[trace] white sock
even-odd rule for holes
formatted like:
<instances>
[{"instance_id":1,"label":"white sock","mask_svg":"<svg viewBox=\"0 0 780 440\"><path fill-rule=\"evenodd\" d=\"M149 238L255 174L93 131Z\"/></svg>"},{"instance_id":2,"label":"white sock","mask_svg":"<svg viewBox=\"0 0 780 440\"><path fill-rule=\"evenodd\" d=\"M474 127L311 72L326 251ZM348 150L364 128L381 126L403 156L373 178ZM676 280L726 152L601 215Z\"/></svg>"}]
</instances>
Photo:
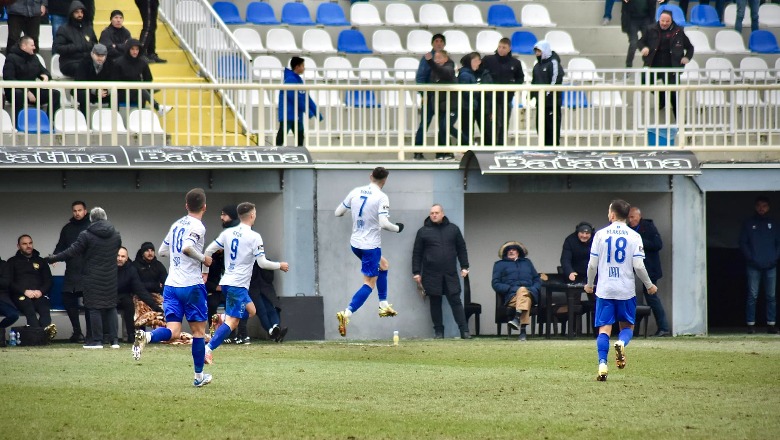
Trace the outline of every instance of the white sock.
<instances>
[{"instance_id":1,"label":"white sock","mask_svg":"<svg viewBox=\"0 0 780 440\"><path fill-rule=\"evenodd\" d=\"M195 373L195 379L199 381L203 380L203 374L202 372L200 373Z\"/></svg>"},{"instance_id":2,"label":"white sock","mask_svg":"<svg viewBox=\"0 0 780 440\"><path fill-rule=\"evenodd\" d=\"M381 308L385 308L389 306L389 305L388 301L384 300L386 301L380 301L379 303L379 307Z\"/></svg>"},{"instance_id":3,"label":"white sock","mask_svg":"<svg viewBox=\"0 0 780 440\"><path fill-rule=\"evenodd\" d=\"M146 343L150 343L151 341L151 336L152 336L151 332L144 332Z\"/></svg>"},{"instance_id":4,"label":"white sock","mask_svg":"<svg viewBox=\"0 0 780 440\"><path fill-rule=\"evenodd\" d=\"M343 313L344 313L344 316L349 317L352 315L352 311L351 310L347 308L348 309L345 309Z\"/></svg>"}]
</instances>

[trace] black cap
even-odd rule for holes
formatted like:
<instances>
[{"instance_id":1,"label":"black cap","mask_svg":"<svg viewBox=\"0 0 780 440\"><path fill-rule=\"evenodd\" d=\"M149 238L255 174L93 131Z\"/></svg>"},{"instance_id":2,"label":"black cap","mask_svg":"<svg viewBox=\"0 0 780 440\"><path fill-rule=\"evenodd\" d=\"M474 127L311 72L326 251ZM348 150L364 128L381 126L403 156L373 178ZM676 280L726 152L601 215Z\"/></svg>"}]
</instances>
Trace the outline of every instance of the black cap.
<instances>
[{"instance_id":1,"label":"black cap","mask_svg":"<svg viewBox=\"0 0 780 440\"><path fill-rule=\"evenodd\" d=\"M583 223L578 224L576 228L576 232L578 233L580 232L584 232L592 234L593 232L593 226L590 224L586 222L581 222Z\"/></svg>"},{"instance_id":2,"label":"black cap","mask_svg":"<svg viewBox=\"0 0 780 440\"><path fill-rule=\"evenodd\" d=\"M124 18L123 12L120 10L114 10L111 12L110 19L117 15L122 17Z\"/></svg>"}]
</instances>

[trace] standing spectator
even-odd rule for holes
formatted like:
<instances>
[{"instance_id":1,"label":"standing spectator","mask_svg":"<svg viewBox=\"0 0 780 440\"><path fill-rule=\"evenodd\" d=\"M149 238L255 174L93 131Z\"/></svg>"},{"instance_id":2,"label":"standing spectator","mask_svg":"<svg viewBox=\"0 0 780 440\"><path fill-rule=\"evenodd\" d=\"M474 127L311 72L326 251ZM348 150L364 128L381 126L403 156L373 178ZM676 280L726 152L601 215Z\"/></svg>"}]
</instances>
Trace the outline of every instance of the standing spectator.
<instances>
[{"instance_id":1,"label":"standing spectator","mask_svg":"<svg viewBox=\"0 0 780 440\"><path fill-rule=\"evenodd\" d=\"M118 10L111 11L110 24L101 33L99 42L107 47L108 53L108 59L115 60L124 55L127 51L127 44L131 37L130 31L123 26L124 18L122 11Z\"/></svg>"},{"instance_id":2,"label":"standing spectator","mask_svg":"<svg viewBox=\"0 0 780 440\"><path fill-rule=\"evenodd\" d=\"M56 36L59 28L67 22L69 16L68 11L72 0L48 0L48 9L50 22L52 26L52 37ZM52 54L56 54L56 50L52 49Z\"/></svg>"},{"instance_id":3,"label":"standing spectator","mask_svg":"<svg viewBox=\"0 0 780 440\"><path fill-rule=\"evenodd\" d=\"M133 39L127 41L125 53L117 59L111 68L113 80L124 82L153 82L152 74L147 62L140 55L140 41ZM132 106L138 106L139 102L143 105L150 102L161 117L165 116L173 107L159 104L153 98L149 90L141 90L129 89L127 90L119 90L119 103L127 103Z\"/></svg>"},{"instance_id":4,"label":"standing spectator","mask_svg":"<svg viewBox=\"0 0 780 440\"><path fill-rule=\"evenodd\" d=\"M107 47L99 43L93 46L88 57L82 59L77 68L75 75L75 81L99 82L110 81L114 78L114 66L113 62L107 59ZM100 106L107 106L110 101L110 97L108 89L76 89L76 99L80 111L87 117L90 103L100 103Z\"/></svg>"},{"instance_id":5,"label":"standing spectator","mask_svg":"<svg viewBox=\"0 0 780 440\"><path fill-rule=\"evenodd\" d=\"M90 23L85 20L85 12L86 8L82 2L78 0L74 0L70 5L68 12L68 22L60 26L54 40L53 51L60 55L60 69L63 74L70 77L76 77L76 73L80 64L83 59L88 58L93 46L99 42Z\"/></svg>"},{"instance_id":6,"label":"standing spectator","mask_svg":"<svg viewBox=\"0 0 780 440\"><path fill-rule=\"evenodd\" d=\"M9 291L17 308L26 318L28 327L43 327L51 340L57 333L56 327L52 322L50 311L51 306L48 295L52 285L52 276L48 265L33 246L33 241L30 235L24 234L19 237L17 241L18 252L7 261L7 272Z\"/></svg>"},{"instance_id":7,"label":"standing spectator","mask_svg":"<svg viewBox=\"0 0 780 440\"><path fill-rule=\"evenodd\" d=\"M279 314L275 302L277 298L276 292L273 283L274 275L274 271L266 269L261 269L256 263L253 267L252 277L249 287L249 295L257 310L256 314L261 323L262 327L267 330L270 339L275 340L273 342L282 343L288 331L288 327L280 327L281 323Z\"/></svg>"},{"instance_id":8,"label":"standing spectator","mask_svg":"<svg viewBox=\"0 0 780 440\"><path fill-rule=\"evenodd\" d=\"M32 38L34 43L34 48L36 52L39 45L39 38L41 17L45 15L47 10L48 0L18 0L6 6L8 15L8 32L6 49L8 53L17 46L23 33L24 35Z\"/></svg>"},{"instance_id":9,"label":"standing spectator","mask_svg":"<svg viewBox=\"0 0 780 440\"><path fill-rule=\"evenodd\" d=\"M569 281L575 283L583 283L586 281L587 269L587 265L590 258L590 250L592 242L593 226L587 222L580 222L575 228L575 232L567 236L563 245L560 260L563 275Z\"/></svg>"},{"instance_id":10,"label":"standing spectator","mask_svg":"<svg viewBox=\"0 0 780 440\"><path fill-rule=\"evenodd\" d=\"M166 63L168 60L161 59L156 52L156 37L157 23L159 4L159 0L135 0L141 16L143 25L139 40L142 46L143 51L143 55L149 63Z\"/></svg>"},{"instance_id":11,"label":"standing spectator","mask_svg":"<svg viewBox=\"0 0 780 440\"><path fill-rule=\"evenodd\" d=\"M3 68L3 79L7 81L26 81L35 82L40 81L47 82L51 78L49 71L41 65L37 56L34 52L35 43L31 37L23 36L17 45L10 49ZM5 92L8 100L13 99L13 112L15 118L23 108L34 108L49 105L50 120L60 107L60 92L55 89L43 89L33 88L32 83L30 89L20 88L11 89L6 87Z\"/></svg>"},{"instance_id":12,"label":"standing spectator","mask_svg":"<svg viewBox=\"0 0 780 440\"><path fill-rule=\"evenodd\" d=\"M0 258L0 314L3 318L0 322L0 347L6 347L6 329L18 320L19 316L19 313L11 300L9 292L9 280L8 269L6 266L7 262Z\"/></svg>"},{"instance_id":13,"label":"standing spectator","mask_svg":"<svg viewBox=\"0 0 780 440\"><path fill-rule=\"evenodd\" d=\"M502 297L504 306L516 309L516 316L507 324L520 332L518 341L526 341L527 337L526 327L530 322L530 311L534 303L538 303L541 289L541 279L532 262L527 258L528 252L523 244L515 241L510 241L503 244L498 251L500 259L494 263L492 274L492 289Z\"/></svg>"},{"instance_id":14,"label":"standing spectator","mask_svg":"<svg viewBox=\"0 0 780 440\"><path fill-rule=\"evenodd\" d=\"M472 129L472 123L479 126L484 133L486 124L487 112L492 106L490 93L470 92L464 91L461 96L460 107L460 118L461 124L460 131L461 145L473 146ZM481 66L482 62L479 52L474 52L464 56L461 60L461 68L458 75L458 84L493 84L492 74Z\"/></svg>"},{"instance_id":15,"label":"standing spectator","mask_svg":"<svg viewBox=\"0 0 780 440\"><path fill-rule=\"evenodd\" d=\"M634 230L641 236L645 257L644 263L650 280L655 285L662 276L662 271L660 257L660 251L663 245L660 235L652 220L642 218L640 207L632 206L627 220L628 226ZM668 323L663 305L657 294L650 294L643 285L645 301L651 309L655 318L658 329L654 336L658 337L671 336L670 327Z\"/></svg>"},{"instance_id":16,"label":"standing spectator","mask_svg":"<svg viewBox=\"0 0 780 440\"><path fill-rule=\"evenodd\" d=\"M746 320L749 334L753 334L755 330L755 312L759 286L763 282L766 299L766 306L767 332L771 334L778 334L776 323L776 271L778 260L780 256L780 232L778 232L778 225L768 214L770 207L769 198L760 195L755 202L755 214L743 223L739 241L740 248L745 258L748 284L748 292L746 304Z\"/></svg>"},{"instance_id":17,"label":"standing spectator","mask_svg":"<svg viewBox=\"0 0 780 440\"><path fill-rule=\"evenodd\" d=\"M460 294L461 290L459 275L465 278L469 272L468 256L465 241L458 226L451 222L444 214L443 206L434 203L422 227L418 230L414 244L412 258L412 268L413 278L418 285L422 285L426 295L430 300L430 312L434 327L434 338L439 339L444 337L444 331L442 311L442 296L447 298L462 339L471 339ZM459 273L457 262L460 266Z\"/></svg>"},{"instance_id":18,"label":"standing spectator","mask_svg":"<svg viewBox=\"0 0 780 440\"><path fill-rule=\"evenodd\" d=\"M760 4L759 0L736 0L737 9L736 12L735 31L742 33L742 24L744 17L746 6L750 6L751 26L751 32L754 31L759 30L759 12Z\"/></svg>"},{"instance_id":19,"label":"standing spectator","mask_svg":"<svg viewBox=\"0 0 780 440\"><path fill-rule=\"evenodd\" d=\"M130 259L126 247L120 247L118 251L116 259L117 269L117 293L118 297L117 308L121 310L127 336L126 342L130 343L134 342L135 327L134 323L135 307L133 297L134 295L149 306L155 312L162 313L162 309L157 303L154 298L145 288L141 281L136 267Z\"/></svg>"},{"instance_id":20,"label":"standing spectator","mask_svg":"<svg viewBox=\"0 0 780 440\"><path fill-rule=\"evenodd\" d=\"M79 298L83 298L83 285L82 274L84 267L84 258L81 254L65 260L66 264L62 289L62 298L65 309L72 326L73 334L70 338L70 342L76 343L85 341L84 335L81 331L80 321ZM90 224L85 202L79 200L72 203L72 217L66 225L61 229L60 236L53 253L56 254L70 247L77 239L80 233L88 228ZM89 313L86 313L86 335L90 336L91 324L89 318Z\"/></svg>"},{"instance_id":21,"label":"standing spectator","mask_svg":"<svg viewBox=\"0 0 780 440\"><path fill-rule=\"evenodd\" d=\"M638 43L644 62L645 67L670 69L669 68L681 69L693 58L694 48L682 28L674 24L671 11L665 10L661 14L657 23L647 28ZM654 84L659 77L667 85L678 85L678 72L662 72L648 75L650 84ZM676 119L677 107L676 92L671 92L670 97L672 104L673 113ZM665 105L665 99L666 93L662 91L659 95L659 109L663 109ZM643 84L645 79L643 74Z\"/></svg>"},{"instance_id":22,"label":"standing spectator","mask_svg":"<svg viewBox=\"0 0 780 440\"><path fill-rule=\"evenodd\" d=\"M288 132L293 129L297 136L297 145L300 147L304 146L304 141L305 137L304 132L305 120L304 115L311 117L317 116L317 109L316 105L310 96L304 91L286 90L288 91L280 90L279 95L278 117L280 125L276 138L276 146L283 146L285 143L285 139ZM303 84L303 79L301 76L305 70L305 63L302 57L293 56L290 61L290 68L285 68L284 73L284 84ZM318 117L322 121L322 115Z\"/></svg>"},{"instance_id":23,"label":"standing spectator","mask_svg":"<svg viewBox=\"0 0 780 440\"><path fill-rule=\"evenodd\" d=\"M415 79L417 84L427 84L431 82L431 68L426 55L434 56L437 51L444 50L446 43L446 38L441 34L434 34L431 41L432 47L431 51L421 57ZM421 92L422 98L422 106L420 112L420 122L415 137L415 145L422 145L424 132L431 123L434 113L432 102L433 96L430 92ZM414 160L423 160L425 156L421 153L414 153Z\"/></svg>"},{"instance_id":24,"label":"standing spectator","mask_svg":"<svg viewBox=\"0 0 780 440\"><path fill-rule=\"evenodd\" d=\"M117 273L116 262L118 250L121 246L121 237L119 233L107 219L105 211L99 207L95 207L90 212L90 219L91 223L87 229L80 233L76 241L67 249L59 253L47 257L47 261L51 262L64 261L79 255L84 255L84 267L89 268L84 272L83 281L85 307L89 310L92 329L92 340L85 343L84 348L95 349L103 349L103 343L104 325L109 336L112 348L119 348L119 343L117 335L117 316L116 307L118 302L117 287Z\"/></svg>"},{"instance_id":25,"label":"standing spectator","mask_svg":"<svg viewBox=\"0 0 780 440\"><path fill-rule=\"evenodd\" d=\"M144 242L137 252L136 257L132 262L136 268L145 290L150 293L162 294L164 284L167 277L168 273L164 265L156 258L154 245L150 242Z\"/></svg>"},{"instance_id":26,"label":"standing spectator","mask_svg":"<svg viewBox=\"0 0 780 440\"><path fill-rule=\"evenodd\" d=\"M452 125L456 122L457 116L457 93L428 91L426 100L429 112L433 107L437 108L438 120L438 131L437 142L439 146L447 146L448 135L458 138L458 130ZM424 57L429 66L430 72L430 78L429 82L435 84L451 84L455 83L455 76L454 63L450 60L447 51L442 49L431 55L431 53L426 53ZM449 159L454 159L454 154L450 153L437 153L435 158L440 160ZM422 133L419 131L420 137L416 139L415 145L422 145Z\"/></svg>"},{"instance_id":27,"label":"standing spectator","mask_svg":"<svg viewBox=\"0 0 780 440\"><path fill-rule=\"evenodd\" d=\"M627 34L629 44L625 64L626 68L632 68L634 59L638 46L640 31L643 36L647 28L653 24L655 20L657 0L623 0L623 4L621 12L621 29L623 33ZM607 0L607 4L611 1Z\"/></svg>"},{"instance_id":28,"label":"standing spectator","mask_svg":"<svg viewBox=\"0 0 780 440\"><path fill-rule=\"evenodd\" d=\"M499 42L495 54L485 56L481 66L489 72L495 84L508 84L515 87L520 86L524 83L524 74L521 62L512 56L511 49L511 40L503 37ZM508 121L511 116L512 104L515 91L497 91L493 97L495 111L492 107L486 109L491 124L485 127L486 145L493 145L493 131L495 130L496 141L495 145L500 146L504 145Z\"/></svg>"},{"instance_id":29,"label":"standing spectator","mask_svg":"<svg viewBox=\"0 0 780 440\"><path fill-rule=\"evenodd\" d=\"M532 97L537 97L537 134L544 137L544 146L560 146L560 135L562 119L562 93L547 91L545 95L544 104L538 98L538 92L532 92ZM558 54L552 50L547 40L539 40L533 48L538 61L534 67L532 84L540 84L557 85L562 84L564 73ZM542 119L544 122L544 133L542 134L540 128Z\"/></svg>"}]
</instances>

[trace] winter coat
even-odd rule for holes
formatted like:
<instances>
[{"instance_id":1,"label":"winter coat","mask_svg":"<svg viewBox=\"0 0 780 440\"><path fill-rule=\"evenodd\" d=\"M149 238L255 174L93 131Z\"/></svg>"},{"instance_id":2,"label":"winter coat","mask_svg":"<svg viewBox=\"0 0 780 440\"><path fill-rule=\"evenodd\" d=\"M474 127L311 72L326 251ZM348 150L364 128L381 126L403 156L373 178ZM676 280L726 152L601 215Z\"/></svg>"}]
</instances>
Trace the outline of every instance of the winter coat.
<instances>
[{"instance_id":1,"label":"winter coat","mask_svg":"<svg viewBox=\"0 0 780 440\"><path fill-rule=\"evenodd\" d=\"M649 48L649 55L643 57L645 67L683 67L681 61L683 57L689 60L693 58L694 52L694 48L687 36L685 35L684 30L672 21L670 28L666 30L662 30L659 23L650 26L643 32L638 44L638 48L640 51L645 48ZM654 64L662 39L670 39L670 46L671 66L663 66Z\"/></svg>"},{"instance_id":2,"label":"winter coat","mask_svg":"<svg viewBox=\"0 0 780 440\"><path fill-rule=\"evenodd\" d=\"M778 225L772 218L756 214L743 223L739 241L739 245L749 267L756 269L770 269L776 266L780 257L780 234L778 231Z\"/></svg>"},{"instance_id":3,"label":"winter coat","mask_svg":"<svg viewBox=\"0 0 780 440\"><path fill-rule=\"evenodd\" d=\"M421 275L423 287L427 295L439 296L444 294L442 286L446 285L447 294L459 294L461 290L458 263L461 269L468 269L469 265L465 241L458 226L451 223L445 215L440 223L435 223L429 218L425 219L423 227L418 230L413 247L412 262L412 274Z\"/></svg>"},{"instance_id":4,"label":"winter coat","mask_svg":"<svg viewBox=\"0 0 780 440\"><path fill-rule=\"evenodd\" d=\"M526 287L532 295L535 303L539 303L539 296L541 289L541 279L532 262L526 257L527 252L522 244L517 242L508 242L501 246L499 253L502 259L495 262L492 274L492 286L495 292L502 297L504 304L508 303L520 287ZM514 261L508 259L507 254L510 248L515 248L519 250L519 258Z\"/></svg>"},{"instance_id":5,"label":"winter coat","mask_svg":"<svg viewBox=\"0 0 780 440\"><path fill-rule=\"evenodd\" d=\"M6 6L6 8L8 15L17 15L25 17L33 17L41 15L41 6L48 7L48 0L17 0L13 3Z\"/></svg>"},{"instance_id":6,"label":"winter coat","mask_svg":"<svg viewBox=\"0 0 780 440\"><path fill-rule=\"evenodd\" d=\"M511 51L505 56L501 56L497 53L485 56L482 60L481 68L489 71L494 84L509 84L517 86L521 86L524 82L524 74L521 62L517 59L513 57ZM497 103L497 107L503 108L506 102L510 102L513 98L515 92L511 91L507 93L495 92L495 99Z\"/></svg>"},{"instance_id":7,"label":"winter coat","mask_svg":"<svg viewBox=\"0 0 780 440\"><path fill-rule=\"evenodd\" d=\"M426 84L430 82L431 69L427 59L426 60L425 55L423 55L420 60L416 74L415 79L417 84ZM435 51L431 50L430 53L433 57L435 55Z\"/></svg>"},{"instance_id":8,"label":"winter coat","mask_svg":"<svg viewBox=\"0 0 780 440\"><path fill-rule=\"evenodd\" d=\"M642 238L645 255L644 264L647 270L648 275L653 283L662 277L662 272L660 258L660 251L663 246L662 240L659 233L652 220L642 218L636 228L633 228Z\"/></svg>"},{"instance_id":9,"label":"winter coat","mask_svg":"<svg viewBox=\"0 0 780 440\"><path fill-rule=\"evenodd\" d=\"M632 20L644 20L648 25L654 22L655 20L657 0L627 0L622 3L621 16L621 31L624 33L629 33ZM644 10L640 10L642 6L644 6Z\"/></svg>"},{"instance_id":10,"label":"winter coat","mask_svg":"<svg viewBox=\"0 0 780 440\"><path fill-rule=\"evenodd\" d=\"M154 293L161 293L162 289L161 285L164 285L167 277L168 273L164 265L155 256L151 262L147 262L142 255L137 255L132 264L134 265L145 290Z\"/></svg>"},{"instance_id":11,"label":"winter coat","mask_svg":"<svg viewBox=\"0 0 780 440\"><path fill-rule=\"evenodd\" d=\"M88 228L79 235L76 241L67 249L46 259L50 261L63 261L76 255L84 255L85 263L83 274L84 296L84 306L89 309L106 309L116 307L118 299L117 292L117 271L116 256L121 244L121 237L118 231L106 220L99 220L90 224Z\"/></svg>"},{"instance_id":12,"label":"winter coat","mask_svg":"<svg viewBox=\"0 0 780 440\"><path fill-rule=\"evenodd\" d=\"M107 58L104 62L103 66L99 72L96 72L93 59L89 54L86 57L81 59L76 68L74 79L77 81L112 81L114 78L114 73L115 69L113 60Z\"/></svg>"},{"instance_id":13,"label":"winter coat","mask_svg":"<svg viewBox=\"0 0 780 440\"><path fill-rule=\"evenodd\" d=\"M83 292L82 274L84 263L84 257L80 255L73 258L66 260L66 265L62 290L65 292ZM77 221L73 218L62 228L59 240L54 250L54 254L64 251L77 240L79 234L88 228L90 224L89 216L85 215L82 219Z\"/></svg>"},{"instance_id":14,"label":"winter coat","mask_svg":"<svg viewBox=\"0 0 780 440\"><path fill-rule=\"evenodd\" d=\"M51 80L51 75L47 69L42 65L36 55L25 52L18 46L13 46L8 52L2 72L3 80L10 81L36 81L40 76L44 74ZM5 91L7 97L13 96L12 90L8 87Z\"/></svg>"},{"instance_id":15,"label":"winter coat","mask_svg":"<svg viewBox=\"0 0 780 440\"><path fill-rule=\"evenodd\" d=\"M473 106L473 113L479 119L480 112L483 107L487 110L492 108L491 102L492 94L487 92L483 94L478 92L471 92L463 91L461 99L461 113L467 113ZM476 72L472 70L469 59L469 65L463 65L460 70L458 76L458 84L493 84L493 79L489 71L483 68L478 69ZM484 96L484 106L481 104Z\"/></svg>"},{"instance_id":16,"label":"winter coat","mask_svg":"<svg viewBox=\"0 0 780 440\"><path fill-rule=\"evenodd\" d=\"M68 11L69 21L65 24L60 26L54 40L53 51L60 55L60 67L63 72L73 72L84 58L88 58L93 46L98 42L97 38L90 23L87 19L87 13L82 21L75 20L72 16L73 12L77 9L82 9L86 11L86 7L79 0L72 2Z\"/></svg>"},{"instance_id":17,"label":"winter coat","mask_svg":"<svg viewBox=\"0 0 780 440\"><path fill-rule=\"evenodd\" d=\"M560 58L557 53L551 50L550 44L543 40L537 43L537 47L542 50L541 56L537 56L537 63L533 69L532 84L546 84L553 85L562 84L564 73ZM547 91L546 96L545 106L552 105L552 93ZM557 104L561 105L562 93L558 91ZM531 98L538 98L538 92L531 92Z\"/></svg>"},{"instance_id":18,"label":"winter coat","mask_svg":"<svg viewBox=\"0 0 780 440\"><path fill-rule=\"evenodd\" d=\"M115 60L112 69L112 80L116 81L131 82L153 82L153 77L147 61L139 53L137 57L130 56L130 49L135 46L141 47L140 41L131 38L127 43L124 52L122 56ZM138 90L119 90L120 102L126 102L137 103L139 96Z\"/></svg>"},{"instance_id":19,"label":"winter coat","mask_svg":"<svg viewBox=\"0 0 780 440\"><path fill-rule=\"evenodd\" d=\"M581 282L586 281L587 275L587 268L590 258L590 253L592 242L592 237L585 243L581 242L576 231L565 238L563 246L560 261L563 275L568 282L568 276L573 272L577 272L577 277L576 281Z\"/></svg>"},{"instance_id":20,"label":"winter coat","mask_svg":"<svg viewBox=\"0 0 780 440\"><path fill-rule=\"evenodd\" d=\"M107 47L108 53L107 58L114 60L126 54L131 37L131 33L125 27L117 28L109 24L102 32L99 39L99 42Z\"/></svg>"},{"instance_id":21,"label":"winter coat","mask_svg":"<svg viewBox=\"0 0 780 440\"><path fill-rule=\"evenodd\" d=\"M19 251L7 261L7 272L10 294L18 296L23 296L25 290L40 290L44 295L48 295L52 285L52 275L48 263L42 258L37 250L33 250L32 254L29 258L25 256Z\"/></svg>"},{"instance_id":22,"label":"winter coat","mask_svg":"<svg viewBox=\"0 0 780 440\"><path fill-rule=\"evenodd\" d=\"M212 255L212 263L209 269L206 285L206 289L209 294L217 292L217 288L220 284L220 281L224 271L224 251L219 250Z\"/></svg>"},{"instance_id":23,"label":"winter coat","mask_svg":"<svg viewBox=\"0 0 780 440\"><path fill-rule=\"evenodd\" d=\"M431 72L429 83L438 84L454 84L456 80L455 75L454 63L450 59L442 65L437 64L432 60L427 60ZM430 91L426 93L428 105L433 105L435 100L440 112L454 112L457 107L457 92L437 92ZM449 106L447 104L448 96L450 101Z\"/></svg>"},{"instance_id":24,"label":"winter coat","mask_svg":"<svg viewBox=\"0 0 780 440\"><path fill-rule=\"evenodd\" d=\"M317 114L317 108L312 98L304 91L285 90L280 90L279 95L278 118L279 122L290 121L303 121L305 115L308 109L308 117L315 117ZM296 73L288 68L284 69L284 84L303 84L303 79Z\"/></svg>"},{"instance_id":25,"label":"winter coat","mask_svg":"<svg viewBox=\"0 0 780 440\"><path fill-rule=\"evenodd\" d=\"M117 291L118 295L135 295L157 312L163 311L159 306L154 298L145 288L140 278L136 266L129 260L122 266L117 266Z\"/></svg>"}]
</instances>

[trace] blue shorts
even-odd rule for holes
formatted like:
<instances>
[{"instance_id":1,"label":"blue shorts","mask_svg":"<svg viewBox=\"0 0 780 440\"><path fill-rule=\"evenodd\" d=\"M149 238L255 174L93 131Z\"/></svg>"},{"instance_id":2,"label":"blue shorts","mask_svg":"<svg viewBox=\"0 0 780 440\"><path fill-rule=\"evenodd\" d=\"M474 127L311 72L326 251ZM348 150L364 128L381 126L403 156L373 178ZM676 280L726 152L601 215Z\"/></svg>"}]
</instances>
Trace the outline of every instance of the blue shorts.
<instances>
[{"instance_id":1,"label":"blue shorts","mask_svg":"<svg viewBox=\"0 0 780 440\"><path fill-rule=\"evenodd\" d=\"M352 251L357 257L361 259L362 264L361 271L365 276L372 277L377 277L379 274L379 268L381 257L381 248L369 249L359 249L352 246Z\"/></svg>"},{"instance_id":2,"label":"blue shorts","mask_svg":"<svg viewBox=\"0 0 780 440\"><path fill-rule=\"evenodd\" d=\"M225 311L226 315L236 318L248 318L249 314L246 310L246 305L252 302L247 288L222 285L221 287L226 299Z\"/></svg>"},{"instance_id":3,"label":"blue shorts","mask_svg":"<svg viewBox=\"0 0 780 440\"><path fill-rule=\"evenodd\" d=\"M635 324L636 301L636 297L627 300L605 299L598 297L596 299L596 308L594 321L594 326L598 328L605 325L611 325L616 322L627 322L631 324Z\"/></svg>"},{"instance_id":4,"label":"blue shorts","mask_svg":"<svg viewBox=\"0 0 780 440\"><path fill-rule=\"evenodd\" d=\"M165 285L163 292L163 308L167 322L181 322L184 316L188 322L203 322L208 320L207 292L204 283L186 287L174 287Z\"/></svg>"}]
</instances>

